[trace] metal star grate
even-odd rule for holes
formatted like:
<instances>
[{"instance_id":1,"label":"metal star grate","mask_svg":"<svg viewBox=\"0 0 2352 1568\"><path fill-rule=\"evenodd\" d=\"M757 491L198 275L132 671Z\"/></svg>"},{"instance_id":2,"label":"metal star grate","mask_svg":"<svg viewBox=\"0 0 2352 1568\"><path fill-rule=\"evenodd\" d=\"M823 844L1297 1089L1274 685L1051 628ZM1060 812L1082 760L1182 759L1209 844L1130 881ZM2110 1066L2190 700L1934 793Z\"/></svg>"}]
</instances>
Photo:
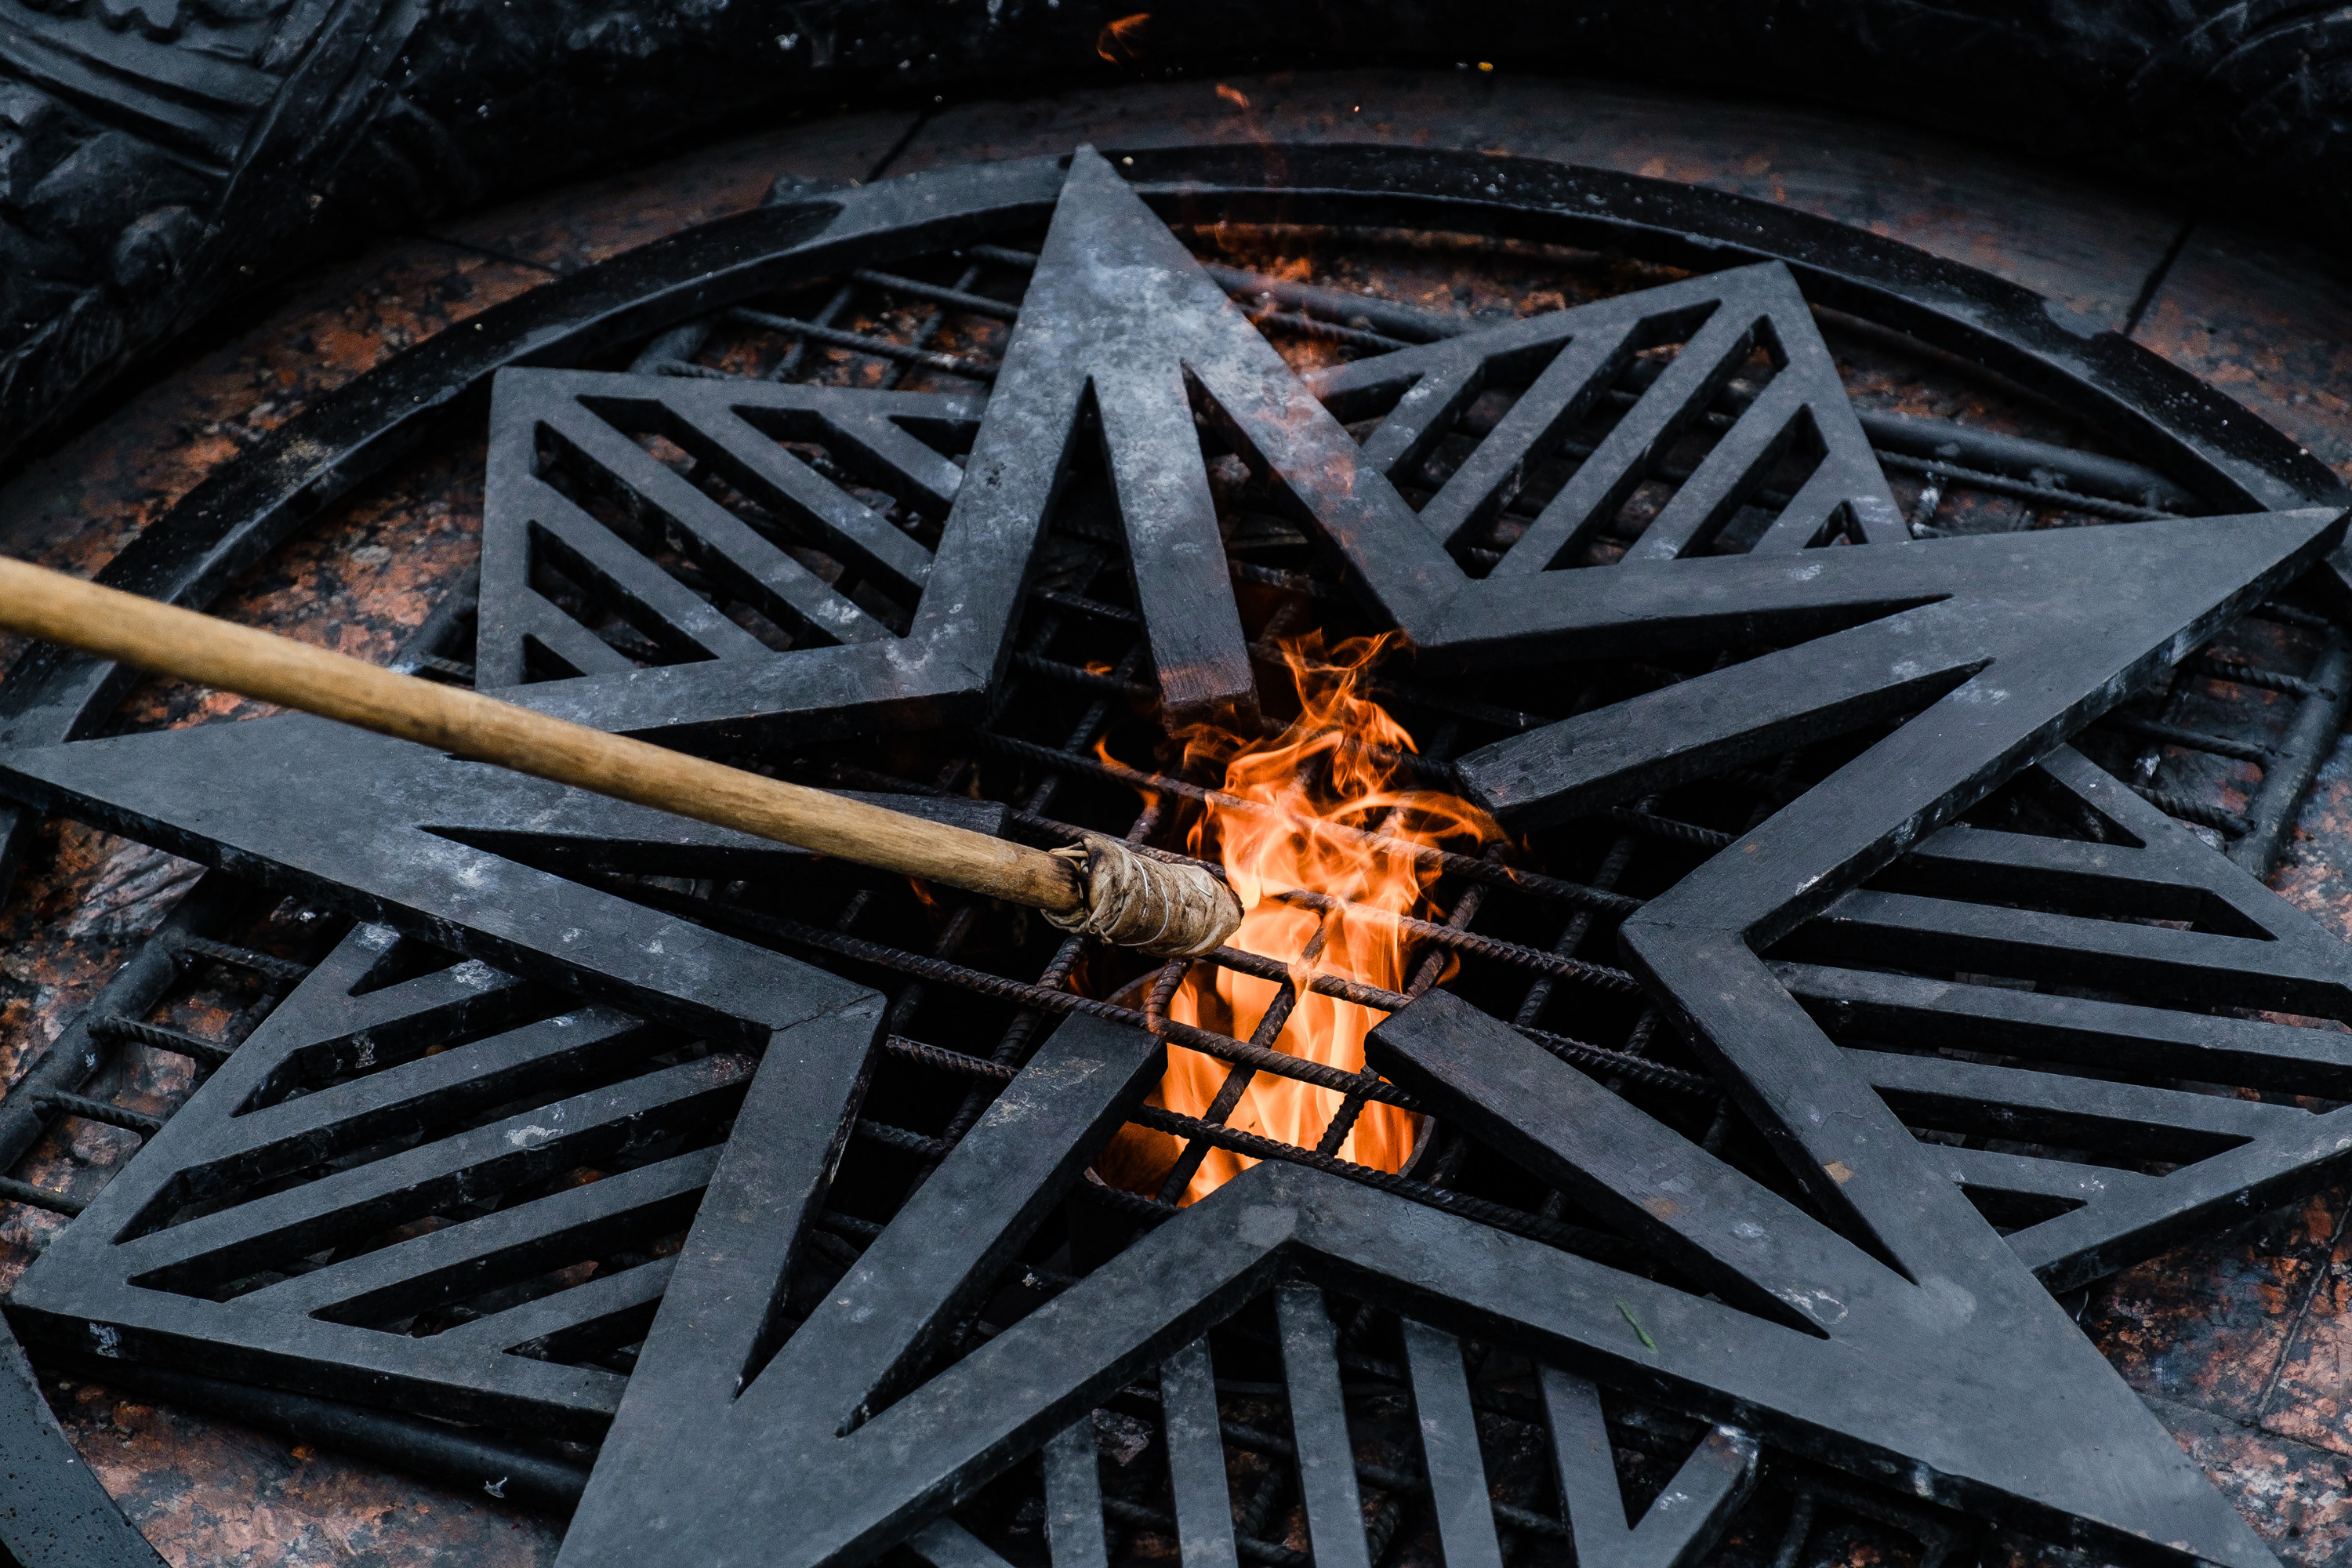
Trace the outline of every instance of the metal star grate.
<instances>
[{"instance_id":1,"label":"metal star grate","mask_svg":"<svg viewBox=\"0 0 2352 1568\"><path fill-rule=\"evenodd\" d=\"M968 236L1050 220L1042 247L986 252L1030 281L999 361L928 341L890 361L993 383L980 397L652 376L685 339L657 340L636 374L509 369L497 388L476 678L532 705L873 788L937 767L905 804L1050 842L1081 825L1164 836L1209 785L1086 755L1110 726L1259 712L1260 588L1288 608L1403 626L1418 656L1397 697L1452 726L1460 764L1424 763L1532 829L1528 860L1443 857L1444 915L1412 933L1463 973L1391 994L1324 974L1304 982L1391 1014L1360 1075L1169 1020L1103 960L966 906L933 916L836 867L297 719L30 746L62 685L97 711L103 679L56 667L11 682L10 791L362 919L37 1263L11 1300L21 1331L77 1352L584 1442L602 1449L509 1447L537 1496L581 1503L565 1557L862 1561L899 1543L935 1564L985 1568L1032 1504L1057 1564L1157 1535L1194 1561L1379 1563L1418 1542L1450 1563L1575 1549L1580 1562L1693 1562L1735 1524L1764 1457L1905 1488L1922 1542L1974 1515L2117 1552L2260 1563L2268 1556L2047 1297L2239 1202L2322 1179L2333 1116L2045 1070L2144 1050L2136 1066L2324 1093L2342 1072L2320 1032L2181 1007L2337 1007L2329 939L2059 741L2127 701L2334 545L2333 510L2261 512L2293 486L2193 435L2178 447L2228 515L1972 539L1914 539L1788 266L1762 262L1406 348L1367 316L1320 334L1375 354L1301 376L1104 159L979 181ZM1340 1121L1374 1100L1430 1116L1423 1154L1402 1174L1141 1103L1164 1040L1333 1091ZM1181 1214L1087 1173L1122 1121L1264 1163ZM1284 569L1231 561L1237 495L1298 541ZM1622 1047L1558 1034L1556 993L1632 1026ZM1667 1508L1608 1452L1639 1432L1688 1509ZM2114 1180L2079 1173L2155 1134L2178 1168ZM738 323L815 343L857 332L740 306ZM1090 668L1056 641L1071 630L1143 641ZM1218 954L1212 963L1287 981L1289 955ZM1149 1477L1115 1458L1118 1421L1145 1432ZM2063 976L2103 988L2089 997L1990 983ZM2031 1156L1982 1148L1982 1128L2048 1141ZM1616 924L1641 978L1586 948ZM1637 842L1681 858L1627 881ZM969 266L935 302L983 300Z\"/></svg>"}]
</instances>

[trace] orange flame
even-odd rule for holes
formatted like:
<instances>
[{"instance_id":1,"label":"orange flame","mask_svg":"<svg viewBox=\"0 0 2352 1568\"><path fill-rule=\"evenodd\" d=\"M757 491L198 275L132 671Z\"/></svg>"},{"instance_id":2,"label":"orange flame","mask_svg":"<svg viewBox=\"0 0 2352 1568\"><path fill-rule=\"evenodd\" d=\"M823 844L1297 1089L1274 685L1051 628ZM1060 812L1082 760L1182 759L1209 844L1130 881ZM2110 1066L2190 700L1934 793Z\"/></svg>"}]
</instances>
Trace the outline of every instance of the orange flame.
<instances>
[{"instance_id":1,"label":"orange flame","mask_svg":"<svg viewBox=\"0 0 2352 1568\"><path fill-rule=\"evenodd\" d=\"M1133 14L1110 21L1099 30L1096 46L1098 55L1105 60L1115 64L1132 63L1141 60L1140 35L1150 16L1149 12Z\"/></svg>"},{"instance_id":2,"label":"orange flame","mask_svg":"<svg viewBox=\"0 0 2352 1568\"><path fill-rule=\"evenodd\" d=\"M1286 964L1299 996L1273 1048L1351 1072L1362 1068L1364 1037L1383 1015L1307 988L1318 971L1396 992L1404 990L1418 962L1395 917L1415 913L1437 871L1416 861L1404 847L1498 839L1501 830L1480 809L1454 795L1412 786L1402 753L1414 751L1412 737L1368 695L1371 668L1397 637L1347 639L1326 654L1319 631L1280 645L1299 695L1301 714L1275 738L1243 739L1206 728L1185 733L1187 763L1224 761L1224 792L1268 810L1212 805L1190 837L1193 854L1220 859L1248 912L1230 945ZM1260 1072L1225 1119L1227 1125L1312 1150L1343 1101L1339 1092ZM1282 993L1276 982L1200 965L1171 998L1171 1019L1248 1039ZM1368 1103L1337 1152L1338 1157L1393 1172L1411 1152L1418 1119L1391 1106ZM1183 1115L1203 1115L1233 1069L1227 1063L1171 1043L1168 1069L1152 1100ZM1256 1162L1213 1149L1180 1200L1194 1202ZM1129 1147L1109 1163L1139 1174L1138 1164L1169 1165ZM1283 899L1301 889L1339 901L1320 910Z\"/></svg>"}]
</instances>

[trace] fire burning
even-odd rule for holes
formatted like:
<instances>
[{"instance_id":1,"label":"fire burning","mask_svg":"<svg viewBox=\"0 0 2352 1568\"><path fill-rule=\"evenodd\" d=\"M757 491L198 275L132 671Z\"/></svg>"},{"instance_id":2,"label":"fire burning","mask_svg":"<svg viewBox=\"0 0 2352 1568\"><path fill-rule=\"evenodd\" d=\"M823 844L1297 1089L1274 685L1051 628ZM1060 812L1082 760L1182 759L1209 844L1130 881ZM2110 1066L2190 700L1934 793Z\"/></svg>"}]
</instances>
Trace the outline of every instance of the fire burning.
<instances>
[{"instance_id":1,"label":"fire burning","mask_svg":"<svg viewBox=\"0 0 2352 1568\"><path fill-rule=\"evenodd\" d=\"M1170 1017L1351 1072L1362 1068L1364 1037L1383 1014L1307 989L1318 971L1395 992L1408 989L1410 952L1396 916L1414 913L1436 871L1415 859L1407 848L1493 840L1501 831L1482 811L1456 795L1413 786L1406 755L1415 750L1412 735L1369 696L1371 669L1393 637L1347 639L1327 653L1318 631L1281 646L1299 696L1301 714L1271 740L1198 728L1184 734L1187 763L1223 764L1224 791L1252 806L1211 805L1190 837L1192 854L1220 861L1248 914L1229 945L1286 964L1297 1000L1282 1017L1283 986L1273 981L1197 963L1170 1001ZM1221 1119L1229 1126L1309 1149L1320 1145L1343 1098L1331 1090L1260 1072ZM1332 1154L1386 1171L1399 1170L1411 1151L1418 1119L1395 1108L1369 1102ZM1171 1043L1167 1071L1151 1101L1183 1115L1209 1115L1234 1069L1227 1063ZM1248 1157L1211 1149L1178 1201L1196 1201L1255 1162ZM1165 1180L1174 1151L1158 1135L1159 1158L1130 1142L1107 1161L1139 1184ZM1300 889L1325 897L1310 905L1286 896ZM1451 972L1451 955L1433 981Z\"/></svg>"},{"instance_id":2,"label":"fire burning","mask_svg":"<svg viewBox=\"0 0 2352 1568\"><path fill-rule=\"evenodd\" d=\"M1106 61L1115 64L1136 63L1142 58L1142 34L1152 15L1149 11L1129 15L1110 21L1099 30L1096 45L1097 54Z\"/></svg>"}]
</instances>

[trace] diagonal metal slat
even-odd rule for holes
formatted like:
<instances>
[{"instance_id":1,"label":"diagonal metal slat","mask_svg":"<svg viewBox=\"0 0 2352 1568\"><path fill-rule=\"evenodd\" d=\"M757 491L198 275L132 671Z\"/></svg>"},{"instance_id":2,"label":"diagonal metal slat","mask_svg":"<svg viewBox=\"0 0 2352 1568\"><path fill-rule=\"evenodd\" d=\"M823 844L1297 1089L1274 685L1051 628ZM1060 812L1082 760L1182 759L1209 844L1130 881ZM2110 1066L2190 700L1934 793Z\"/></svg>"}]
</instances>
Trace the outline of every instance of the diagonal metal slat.
<instances>
[{"instance_id":1,"label":"diagonal metal slat","mask_svg":"<svg viewBox=\"0 0 2352 1568\"><path fill-rule=\"evenodd\" d=\"M572 447L577 457L659 510L664 520L692 542L695 562L712 581L794 630L813 628L833 642L876 641L891 635L879 623L688 480L575 400L564 398L542 421L543 429ZM690 626L672 620L719 658L754 657L768 650L752 638L755 648L714 647L699 625ZM566 529L567 542L576 536Z\"/></svg>"},{"instance_id":2,"label":"diagonal metal slat","mask_svg":"<svg viewBox=\"0 0 2352 1568\"><path fill-rule=\"evenodd\" d=\"M527 645L536 645L543 659L551 658L574 677L625 674L635 667L633 660L566 614L553 602L528 588L516 588L505 597L513 607L507 616L511 637L499 645L499 651L486 649L477 656L477 686L483 690L499 689L521 684L531 660Z\"/></svg>"},{"instance_id":3,"label":"diagonal metal slat","mask_svg":"<svg viewBox=\"0 0 2352 1568\"><path fill-rule=\"evenodd\" d=\"M1937 1146L1928 1152L1930 1161L1965 1188L2079 1204L2095 1204L2116 1194L2158 1187L2167 1179L2116 1168L2016 1153L1961 1147Z\"/></svg>"},{"instance_id":4,"label":"diagonal metal slat","mask_svg":"<svg viewBox=\"0 0 2352 1568\"><path fill-rule=\"evenodd\" d=\"M206 1144L204 1158L182 1168L173 1191L181 1203L328 1159L386 1138L501 1104L520 1093L550 1089L593 1072L644 1049L642 1022L607 1010L589 1010L509 1030L239 1115Z\"/></svg>"},{"instance_id":5,"label":"diagonal metal slat","mask_svg":"<svg viewBox=\"0 0 2352 1568\"><path fill-rule=\"evenodd\" d=\"M1311 1550L1318 1568L1371 1568L1338 1357L1338 1338L1322 1292L1312 1285L1296 1281L1279 1288L1276 1300L1284 1374Z\"/></svg>"},{"instance_id":6,"label":"diagonal metal slat","mask_svg":"<svg viewBox=\"0 0 2352 1568\"><path fill-rule=\"evenodd\" d=\"M1755 342L1757 316L1736 300L1726 300L1690 337L1669 367L1624 415L1494 568L1494 576L1517 576L1549 571L1608 522L1738 370Z\"/></svg>"},{"instance_id":7,"label":"diagonal metal slat","mask_svg":"<svg viewBox=\"0 0 2352 1568\"><path fill-rule=\"evenodd\" d=\"M551 1194L315 1269L239 1298L247 1305L260 1309L321 1314L353 1322L404 1317L575 1260L583 1255L683 1227L717 1161L715 1150L700 1150Z\"/></svg>"},{"instance_id":8,"label":"diagonal metal slat","mask_svg":"<svg viewBox=\"0 0 2352 1568\"><path fill-rule=\"evenodd\" d=\"M1392 481L1417 468L1485 388L1488 368L1481 356L1464 350L1438 356L1414 375L1362 444L1367 467ZM1347 393L1326 379L1335 414L1349 418ZM1381 362L1360 361L1359 365Z\"/></svg>"},{"instance_id":9,"label":"diagonal metal slat","mask_svg":"<svg viewBox=\"0 0 2352 1568\"><path fill-rule=\"evenodd\" d=\"M2089 1079L2067 1074L1880 1051L1853 1051L1848 1058L1909 1119L1961 1131L2091 1146L2124 1152L2143 1151L2151 1157L2171 1158L2167 1145L2227 1143L2262 1137L2285 1125L2307 1123L2315 1114L2301 1108L2172 1089Z\"/></svg>"},{"instance_id":10,"label":"diagonal metal slat","mask_svg":"<svg viewBox=\"0 0 2352 1568\"><path fill-rule=\"evenodd\" d=\"M1884 880L1895 890L1950 898L2028 901L2066 913L2117 918L2208 922L2232 916L2231 935L2277 941L2295 934L2273 929L2283 922L2263 916L2284 915L2296 926L2306 918L2199 843L2196 850L2218 863L2201 876L2174 855L2156 853L2146 847L2052 837L1957 824L1941 830L1906 855ZM2248 894L2262 894L2260 909L2247 896L2231 896L2223 873Z\"/></svg>"},{"instance_id":11,"label":"diagonal metal slat","mask_svg":"<svg viewBox=\"0 0 2352 1568\"><path fill-rule=\"evenodd\" d=\"M743 659L769 653L764 644L613 532L587 510L544 481L531 480L516 487L528 491L530 520L527 531L531 549L592 592L613 602L622 617L647 638L675 657Z\"/></svg>"},{"instance_id":12,"label":"diagonal metal slat","mask_svg":"<svg viewBox=\"0 0 2352 1568\"><path fill-rule=\"evenodd\" d=\"M816 536L822 546L864 574L877 577L890 593L909 600L919 594L929 573L930 554L919 543L750 424L734 408L724 408L698 422L694 433L706 438L703 458L738 489ZM879 418L871 423L896 429Z\"/></svg>"},{"instance_id":13,"label":"diagonal metal slat","mask_svg":"<svg viewBox=\"0 0 2352 1568\"><path fill-rule=\"evenodd\" d=\"M1699 462L1660 512L1625 552L1626 561L1670 561L1707 548L1735 512L1751 498L1791 442L1801 435L1810 403L1796 376L1777 376ZM1786 521L1805 532L1796 548L1810 546L1839 498L1832 464L1828 498L1799 496L1807 502L1805 510L1785 509L1774 527Z\"/></svg>"},{"instance_id":14,"label":"diagonal metal slat","mask_svg":"<svg viewBox=\"0 0 2352 1568\"><path fill-rule=\"evenodd\" d=\"M590 1337L620 1343L641 1337L656 1310L674 1269L675 1258L661 1258L615 1272L603 1273L583 1283L442 1331L436 1338L446 1348L509 1352L537 1346L555 1360L568 1359L563 1352L575 1347L562 1342Z\"/></svg>"},{"instance_id":15,"label":"diagonal metal slat","mask_svg":"<svg viewBox=\"0 0 2352 1568\"><path fill-rule=\"evenodd\" d=\"M136 1281L155 1289L194 1290L331 1244L342 1237L420 1216L448 1205L499 1191L604 1158L629 1144L708 1125L731 1105L750 1074L751 1064L740 1057L719 1055L655 1070L637 1079L516 1112L484 1127L349 1169L121 1244L115 1259Z\"/></svg>"},{"instance_id":16,"label":"diagonal metal slat","mask_svg":"<svg viewBox=\"0 0 2352 1568\"><path fill-rule=\"evenodd\" d=\"M840 448L846 466L862 470L876 487L932 509L945 510L960 492L965 469L911 433L906 423L964 428L978 426L982 400L966 395L898 395L909 405L920 405L902 414L897 400L885 405L871 398L859 398L855 405L827 403L823 415L828 441ZM753 419L752 410L739 404L732 409L738 418Z\"/></svg>"},{"instance_id":17,"label":"diagonal metal slat","mask_svg":"<svg viewBox=\"0 0 2352 1568\"><path fill-rule=\"evenodd\" d=\"M1963 1049L2074 1063L2112 1072L2155 1074L2352 1099L2352 1035L2273 1022L1895 973L1780 962L1773 972L1837 1038L1900 1040L1914 1047Z\"/></svg>"},{"instance_id":18,"label":"diagonal metal slat","mask_svg":"<svg viewBox=\"0 0 2352 1568\"><path fill-rule=\"evenodd\" d=\"M1401 1326L1424 1470L1446 1568L1502 1568L1503 1560L1488 1490L1489 1486L1459 1341L1444 1331L1408 1318Z\"/></svg>"},{"instance_id":19,"label":"diagonal metal slat","mask_svg":"<svg viewBox=\"0 0 2352 1568\"><path fill-rule=\"evenodd\" d=\"M1090 1414L1065 1428L1046 1444L1044 1453L1046 1534L1054 1568L1109 1568L1109 1547L1105 1526L1098 1453Z\"/></svg>"},{"instance_id":20,"label":"diagonal metal slat","mask_svg":"<svg viewBox=\"0 0 2352 1568\"><path fill-rule=\"evenodd\" d=\"M1759 1477L1759 1447L1755 1438L1728 1426L1714 1426L1665 1484L1639 1520L1629 1522L1598 1388L1589 1381L1548 1366L1540 1372L1540 1387L1559 1483L1579 1568L1688 1568L1713 1548L1749 1494Z\"/></svg>"},{"instance_id":21,"label":"diagonal metal slat","mask_svg":"<svg viewBox=\"0 0 2352 1568\"><path fill-rule=\"evenodd\" d=\"M245 1044L257 1047L247 1061L268 1060L238 1103L240 1116L274 1107L296 1086L316 1092L331 1078L390 1068L464 1037L509 1028L533 1013L550 1010L548 994L474 961L462 961L394 984L362 990L376 965L393 954L398 940L387 927L361 926L312 971L304 983L306 1006L263 1021Z\"/></svg>"},{"instance_id":22,"label":"diagonal metal slat","mask_svg":"<svg viewBox=\"0 0 2352 1568\"><path fill-rule=\"evenodd\" d=\"M1451 548L1490 522L1515 499L1532 468L1557 449L1570 430L1588 416L1631 356L1639 322L1631 320L1601 325L1572 337L1419 513L1433 535Z\"/></svg>"},{"instance_id":23,"label":"diagonal metal slat","mask_svg":"<svg viewBox=\"0 0 2352 1568\"><path fill-rule=\"evenodd\" d=\"M1210 1345L1204 1338L1184 1346L1168 1358L1160 1369L1162 1426L1179 1542L1179 1556L1183 1568L1237 1568L1238 1559Z\"/></svg>"},{"instance_id":24,"label":"diagonal metal slat","mask_svg":"<svg viewBox=\"0 0 2352 1568\"><path fill-rule=\"evenodd\" d=\"M907 1547L917 1558L933 1568L1012 1568L1002 1556L952 1520L941 1519L929 1524L907 1541Z\"/></svg>"},{"instance_id":25,"label":"diagonal metal slat","mask_svg":"<svg viewBox=\"0 0 2352 1568\"><path fill-rule=\"evenodd\" d=\"M2352 1016L2352 948L2330 953L2241 937L1895 893L1857 890L1839 900L1796 940L1792 955L1849 964L1857 959L1916 966L1930 953L1936 966L2095 986L2195 1002L2234 1005L2328 1016Z\"/></svg>"}]
</instances>

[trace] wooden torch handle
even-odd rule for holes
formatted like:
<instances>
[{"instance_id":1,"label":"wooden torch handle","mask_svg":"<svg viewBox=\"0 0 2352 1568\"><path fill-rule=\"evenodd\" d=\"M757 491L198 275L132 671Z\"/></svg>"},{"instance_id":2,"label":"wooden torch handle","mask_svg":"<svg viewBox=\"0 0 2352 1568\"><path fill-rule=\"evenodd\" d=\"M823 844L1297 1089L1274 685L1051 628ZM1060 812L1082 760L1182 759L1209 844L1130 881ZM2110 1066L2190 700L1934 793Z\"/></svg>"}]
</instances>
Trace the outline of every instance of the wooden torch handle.
<instances>
[{"instance_id":1,"label":"wooden torch handle","mask_svg":"<svg viewBox=\"0 0 2352 1568\"><path fill-rule=\"evenodd\" d=\"M161 674L225 689L562 784L855 862L1075 918L1087 909L1081 876L1071 862L1035 848L774 779L542 714L473 692L394 673L354 658L0 557L0 626Z\"/></svg>"}]
</instances>

